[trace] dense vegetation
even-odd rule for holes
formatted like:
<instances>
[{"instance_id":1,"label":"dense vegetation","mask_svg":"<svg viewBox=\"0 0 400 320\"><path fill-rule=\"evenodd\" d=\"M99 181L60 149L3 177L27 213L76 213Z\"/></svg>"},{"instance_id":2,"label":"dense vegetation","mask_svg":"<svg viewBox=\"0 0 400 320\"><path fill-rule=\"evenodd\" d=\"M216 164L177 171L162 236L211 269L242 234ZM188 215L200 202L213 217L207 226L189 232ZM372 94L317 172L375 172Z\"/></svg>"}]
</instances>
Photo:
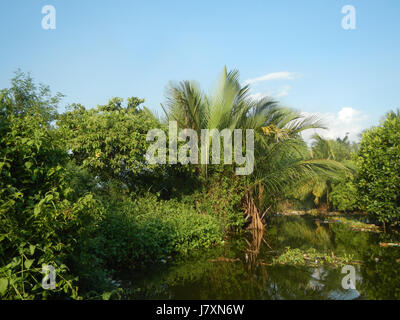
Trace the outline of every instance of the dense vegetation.
<instances>
[{"instance_id":1,"label":"dense vegetation","mask_svg":"<svg viewBox=\"0 0 400 320\"><path fill-rule=\"evenodd\" d=\"M363 135L357 160L357 164L360 170L358 178L358 184L360 200L367 211L378 216L379 220L383 222L395 222L399 220L400 214L400 112L389 112L380 126L367 130Z\"/></svg>"},{"instance_id":2,"label":"dense vegetation","mask_svg":"<svg viewBox=\"0 0 400 320\"><path fill-rule=\"evenodd\" d=\"M400 215L400 113L389 113L383 124L364 133L360 146L343 139L328 140L316 135L310 148L300 135L305 130L324 127L317 118L304 118L301 113L281 106L269 98L254 100L249 97L249 87L240 85L238 72L224 70L215 89L211 94L204 93L196 83L187 81L169 86L165 108L166 119L158 119L143 104L144 100L136 97L128 98L126 103L120 98L112 98L108 104L88 109L78 104L72 105L61 115L57 111L62 94L52 95L48 87L35 84L30 76L17 71L9 88L0 91L0 295L1 299L82 298L110 297L119 293L110 282L111 277L125 269L133 270L179 255L191 254L194 249L217 246L229 232L240 232L247 226L263 229L265 216L288 206L292 206L344 211L366 211L383 222L396 223ZM233 165L171 164L150 164L144 156L150 144L146 139L147 131L158 127L168 135L167 119L176 121L179 128L191 128L200 134L201 129L253 129L255 134L254 173L248 176L236 176ZM57 286L55 290L42 290L42 265L52 265L57 271Z\"/></svg>"}]
</instances>

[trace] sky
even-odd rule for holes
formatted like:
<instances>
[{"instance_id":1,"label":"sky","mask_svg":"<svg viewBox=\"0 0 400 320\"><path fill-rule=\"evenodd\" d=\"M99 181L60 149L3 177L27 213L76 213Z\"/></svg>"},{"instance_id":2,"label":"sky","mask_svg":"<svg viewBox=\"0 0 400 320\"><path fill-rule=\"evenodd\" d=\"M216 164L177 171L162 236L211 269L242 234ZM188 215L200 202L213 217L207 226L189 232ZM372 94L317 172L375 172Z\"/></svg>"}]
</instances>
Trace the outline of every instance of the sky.
<instances>
[{"instance_id":1,"label":"sky","mask_svg":"<svg viewBox=\"0 0 400 320\"><path fill-rule=\"evenodd\" d=\"M400 0L306 0L188 1L160 1L38 0L1 0L0 5L0 88L8 87L13 74L18 68L31 74L37 82L49 85L53 92L60 92L66 95L59 107L61 113L69 103L80 103L89 108L106 103L112 96L126 98L132 96L145 98L147 107L161 115L160 103L165 102L165 89L170 81L197 80L205 91L210 90L224 67L239 70L242 83L251 85L251 95L255 98L270 96L286 106L302 111L305 115L318 114L330 129L323 132L326 137L343 137L347 132L352 140L357 140L359 133L369 126L377 125L386 112L400 107L400 91L398 78L400 74ZM43 29L42 20L46 15L41 12L44 5L52 5L56 10L55 29ZM347 14L341 12L344 5L352 5L355 10L355 29L344 29L341 22Z\"/></svg>"}]
</instances>

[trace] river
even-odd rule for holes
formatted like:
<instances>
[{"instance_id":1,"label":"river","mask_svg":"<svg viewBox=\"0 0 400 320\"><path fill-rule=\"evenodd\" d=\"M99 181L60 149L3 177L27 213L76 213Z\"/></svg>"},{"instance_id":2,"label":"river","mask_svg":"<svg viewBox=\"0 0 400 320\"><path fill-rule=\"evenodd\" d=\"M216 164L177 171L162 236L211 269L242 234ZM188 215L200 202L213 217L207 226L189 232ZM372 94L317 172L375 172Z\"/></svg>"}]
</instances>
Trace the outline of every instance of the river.
<instances>
[{"instance_id":1,"label":"river","mask_svg":"<svg viewBox=\"0 0 400 320\"><path fill-rule=\"evenodd\" d=\"M249 232L243 235L230 237L214 248L197 251L188 257L167 259L162 263L149 266L144 270L123 274L123 280L127 299L130 299L276 299L400 299L400 247L381 247L379 243L399 242L399 235L395 233L376 233L351 230L349 226L338 221L328 223L325 217L306 216L275 216L269 219L264 234ZM342 280L346 275L340 266L330 265L295 265L297 263L273 264L274 259L284 253L287 247L305 250L314 248L319 252L325 252L335 256L349 256L358 263L354 265L356 278L355 289L343 289Z\"/></svg>"}]
</instances>

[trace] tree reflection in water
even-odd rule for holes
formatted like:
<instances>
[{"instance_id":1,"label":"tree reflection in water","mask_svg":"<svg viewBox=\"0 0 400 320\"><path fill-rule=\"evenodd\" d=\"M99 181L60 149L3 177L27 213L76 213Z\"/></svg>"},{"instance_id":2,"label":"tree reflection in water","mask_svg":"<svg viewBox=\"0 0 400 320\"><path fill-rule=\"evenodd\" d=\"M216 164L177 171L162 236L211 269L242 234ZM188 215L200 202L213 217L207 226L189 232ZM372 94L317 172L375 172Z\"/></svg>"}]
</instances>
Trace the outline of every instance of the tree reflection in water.
<instances>
[{"instance_id":1,"label":"tree reflection in water","mask_svg":"<svg viewBox=\"0 0 400 320\"><path fill-rule=\"evenodd\" d=\"M134 285L127 289L129 298L171 299L352 299L356 298L367 299L400 299L400 264L395 260L400 258L400 248L381 248L378 243L398 241L398 235L388 234L380 234L352 231L345 225L338 223L325 224L315 221L315 217L304 217L275 217L269 222L265 232L258 230L251 230L247 236L232 237L227 244L218 246L213 249L195 253L190 257L180 261L176 261L170 265L156 266L146 271L123 277L129 279ZM328 266L317 267L289 265L272 265L273 259L280 255L287 246L304 250L311 248L326 252L331 252L338 256L345 253L353 255L355 259L361 261L362 265L356 266L356 290L346 290L340 285L345 274L341 274L341 269Z\"/></svg>"}]
</instances>

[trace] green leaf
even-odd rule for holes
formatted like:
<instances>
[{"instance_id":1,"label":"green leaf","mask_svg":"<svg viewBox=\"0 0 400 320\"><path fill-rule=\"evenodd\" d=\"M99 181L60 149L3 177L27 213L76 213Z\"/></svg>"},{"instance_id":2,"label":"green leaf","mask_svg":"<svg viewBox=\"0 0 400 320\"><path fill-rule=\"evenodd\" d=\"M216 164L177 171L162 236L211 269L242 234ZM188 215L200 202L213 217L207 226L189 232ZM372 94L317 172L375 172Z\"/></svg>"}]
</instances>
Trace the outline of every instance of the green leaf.
<instances>
[{"instance_id":1,"label":"green leaf","mask_svg":"<svg viewBox=\"0 0 400 320\"><path fill-rule=\"evenodd\" d=\"M34 214L37 215L41 212L41 207L39 206L35 206L34 210Z\"/></svg>"},{"instance_id":2,"label":"green leaf","mask_svg":"<svg viewBox=\"0 0 400 320\"><path fill-rule=\"evenodd\" d=\"M111 296L112 293L110 292L104 292L102 295L102 299L105 300L109 300Z\"/></svg>"},{"instance_id":3,"label":"green leaf","mask_svg":"<svg viewBox=\"0 0 400 320\"><path fill-rule=\"evenodd\" d=\"M8 279L4 278L0 278L0 294L3 295L6 291L8 287Z\"/></svg>"},{"instance_id":4,"label":"green leaf","mask_svg":"<svg viewBox=\"0 0 400 320\"><path fill-rule=\"evenodd\" d=\"M29 170L32 165L33 165L32 162L28 162L30 161L26 162L25 163L25 167Z\"/></svg>"},{"instance_id":5,"label":"green leaf","mask_svg":"<svg viewBox=\"0 0 400 320\"><path fill-rule=\"evenodd\" d=\"M26 269L29 269L33 263L35 259L28 259L26 260L25 260L24 264Z\"/></svg>"},{"instance_id":6,"label":"green leaf","mask_svg":"<svg viewBox=\"0 0 400 320\"><path fill-rule=\"evenodd\" d=\"M36 245L30 245L29 250L30 250L30 254L33 255L35 251L36 247Z\"/></svg>"}]
</instances>

